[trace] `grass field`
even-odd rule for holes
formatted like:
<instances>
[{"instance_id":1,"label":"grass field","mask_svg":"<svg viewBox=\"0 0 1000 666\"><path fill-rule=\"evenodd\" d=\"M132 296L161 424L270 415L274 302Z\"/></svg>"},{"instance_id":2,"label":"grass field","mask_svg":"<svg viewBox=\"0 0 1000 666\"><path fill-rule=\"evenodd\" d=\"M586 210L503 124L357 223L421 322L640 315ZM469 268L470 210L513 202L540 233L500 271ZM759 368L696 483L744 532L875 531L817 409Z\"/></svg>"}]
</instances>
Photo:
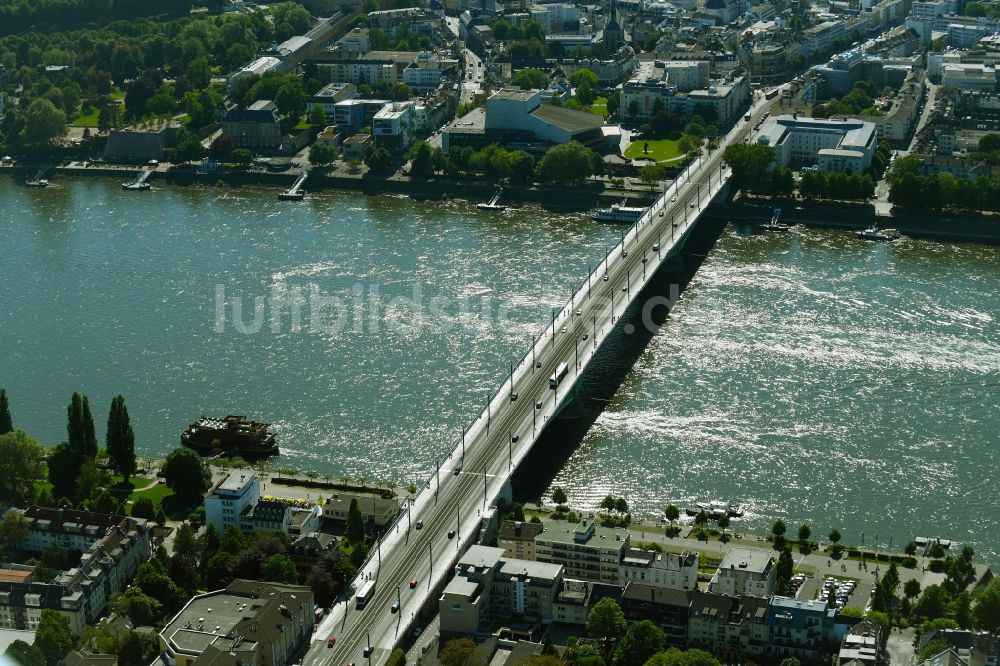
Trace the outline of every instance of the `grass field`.
<instances>
[{"instance_id":1,"label":"grass field","mask_svg":"<svg viewBox=\"0 0 1000 666\"><path fill-rule=\"evenodd\" d=\"M99 109L94 108L88 113L84 114L82 113L76 116L70 123L70 125L88 127L98 127L98 121Z\"/></svg>"},{"instance_id":2,"label":"grass field","mask_svg":"<svg viewBox=\"0 0 1000 666\"><path fill-rule=\"evenodd\" d=\"M603 118L607 115L607 98L598 96L588 110L591 113L599 116Z\"/></svg>"},{"instance_id":3,"label":"grass field","mask_svg":"<svg viewBox=\"0 0 1000 666\"><path fill-rule=\"evenodd\" d=\"M677 146L679 142L667 139L662 139L658 140L638 140L632 143L625 152L624 156L631 159L650 159L658 162L662 162L680 157L682 154ZM644 152L644 145L648 143L648 152Z\"/></svg>"}]
</instances>

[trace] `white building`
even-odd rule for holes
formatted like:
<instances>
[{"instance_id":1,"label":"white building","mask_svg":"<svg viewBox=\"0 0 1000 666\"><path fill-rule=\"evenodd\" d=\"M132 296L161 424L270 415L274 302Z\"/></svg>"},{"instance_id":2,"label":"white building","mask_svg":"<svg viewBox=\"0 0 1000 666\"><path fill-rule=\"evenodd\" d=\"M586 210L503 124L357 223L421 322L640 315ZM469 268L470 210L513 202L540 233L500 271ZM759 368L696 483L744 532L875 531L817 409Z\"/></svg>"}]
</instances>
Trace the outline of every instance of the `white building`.
<instances>
[{"instance_id":1,"label":"white building","mask_svg":"<svg viewBox=\"0 0 1000 666\"><path fill-rule=\"evenodd\" d=\"M280 71L281 66L281 62L277 57L269 56L265 56L257 59L231 76L228 83L228 87L230 94L234 91L240 81L252 77L260 78L265 74L272 71Z\"/></svg>"},{"instance_id":2,"label":"white building","mask_svg":"<svg viewBox=\"0 0 1000 666\"><path fill-rule=\"evenodd\" d=\"M214 525L219 532L225 532L228 527L234 526L241 530L250 528L250 524L243 519L246 513L261 497L260 481L256 474L245 471L234 471L205 497L204 503L207 523Z\"/></svg>"},{"instance_id":3,"label":"white building","mask_svg":"<svg viewBox=\"0 0 1000 666\"><path fill-rule=\"evenodd\" d=\"M992 92L996 90L997 84L997 69L992 63L954 63L944 65L943 70L942 83L946 86L952 86L961 90L977 90L985 92Z\"/></svg>"},{"instance_id":4,"label":"white building","mask_svg":"<svg viewBox=\"0 0 1000 666\"><path fill-rule=\"evenodd\" d=\"M353 84L347 83L330 83L325 86L314 94L309 100L309 108L318 105L323 109L328 119L333 119L335 115L335 106L338 102L353 99L356 93L356 88Z\"/></svg>"},{"instance_id":5,"label":"white building","mask_svg":"<svg viewBox=\"0 0 1000 666\"><path fill-rule=\"evenodd\" d=\"M599 135L603 121L595 115L542 103L542 91L534 90L525 91L510 89L505 89L495 93L487 100L485 128L488 132L492 131L512 135L521 134L523 138L559 144L577 140L585 144Z\"/></svg>"},{"instance_id":6,"label":"white building","mask_svg":"<svg viewBox=\"0 0 1000 666\"><path fill-rule=\"evenodd\" d=\"M331 62L317 62L317 72L321 79L328 82L351 83L358 85L366 84L374 88L379 83L393 84L397 82L397 73L395 63L390 60L345 59Z\"/></svg>"},{"instance_id":7,"label":"white building","mask_svg":"<svg viewBox=\"0 0 1000 666\"><path fill-rule=\"evenodd\" d=\"M400 153L404 152L414 140L414 134L416 126L414 115L414 104L410 102L400 102L386 106L374 115L372 128L376 140L379 144L393 152Z\"/></svg>"},{"instance_id":8,"label":"white building","mask_svg":"<svg viewBox=\"0 0 1000 666\"><path fill-rule=\"evenodd\" d=\"M774 592L775 562L771 552L762 549L733 547L727 552L710 584L710 591L720 594L732 596L745 595L760 597L768 597Z\"/></svg>"},{"instance_id":9,"label":"white building","mask_svg":"<svg viewBox=\"0 0 1000 666\"><path fill-rule=\"evenodd\" d=\"M697 552L673 553L662 553L637 549L629 549L624 552L619 568L619 577L618 584L624 587L630 582L661 588L681 590L695 590L697 581L699 557Z\"/></svg>"},{"instance_id":10,"label":"white building","mask_svg":"<svg viewBox=\"0 0 1000 666\"><path fill-rule=\"evenodd\" d=\"M844 170L860 174L869 168L877 146L877 136L875 123L855 119L831 120L808 118L799 118L795 115L782 115L770 119L761 129L757 142L775 148L779 164L785 166L792 165L797 167L818 164L822 171Z\"/></svg>"},{"instance_id":11,"label":"white building","mask_svg":"<svg viewBox=\"0 0 1000 666\"><path fill-rule=\"evenodd\" d=\"M417 59L403 70L403 82L415 90L432 90L438 87L441 81L442 75L440 59L435 55L427 51L418 53Z\"/></svg>"}]
</instances>

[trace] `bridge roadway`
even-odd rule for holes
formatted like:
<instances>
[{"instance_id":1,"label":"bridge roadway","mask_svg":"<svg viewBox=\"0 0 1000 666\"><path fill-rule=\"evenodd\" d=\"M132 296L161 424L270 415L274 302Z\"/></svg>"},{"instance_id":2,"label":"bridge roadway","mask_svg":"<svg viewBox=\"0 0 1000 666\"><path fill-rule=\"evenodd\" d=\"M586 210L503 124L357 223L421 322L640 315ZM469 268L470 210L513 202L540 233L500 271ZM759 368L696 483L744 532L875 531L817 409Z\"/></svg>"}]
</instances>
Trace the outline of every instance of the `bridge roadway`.
<instances>
[{"instance_id":1,"label":"bridge roadway","mask_svg":"<svg viewBox=\"0 0 1000 666\"><path fill-rule=\"evenodd\" d=\"M501 492L510 472L527 453L547 423L567 403L575 383L621 315L667 257L677 252L700 214L731 176L721 159L725 146L749 137L753 124L765 114L766 104L762 101L752 109L752 121L741 120L722 140L718 149L691 164L605 257L543 331L464 435L464 461L461 441L405 511L399 515L352 585L356 591L368 576L377 580L374 596L362 610L356 608L353 597L339 603L317 627L302 666L325 666L329 664L381 664L406 632L414 628L415 616L439 582L446 580L464 543L478 535L481 514ZM565 361L569 372L554 390L548 381L557 366ZM399 612L390 611L397 598L400 602ZM330 636L336 638L334 647L326 647ZM372 645L372 654L366 659L362 653ZM512 401L511 382L517 398Z\"/></svg>"}]
</instances>

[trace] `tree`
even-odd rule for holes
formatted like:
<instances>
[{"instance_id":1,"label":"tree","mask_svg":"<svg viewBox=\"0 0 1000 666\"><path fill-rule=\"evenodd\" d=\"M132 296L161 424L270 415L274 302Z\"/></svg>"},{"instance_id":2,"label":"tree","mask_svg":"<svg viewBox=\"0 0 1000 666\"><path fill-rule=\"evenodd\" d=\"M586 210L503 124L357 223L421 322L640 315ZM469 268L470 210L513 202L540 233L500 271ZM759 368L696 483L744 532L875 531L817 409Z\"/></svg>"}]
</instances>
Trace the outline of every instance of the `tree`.
<instances>
[{"instance_id":1,"label":"tree","mask_svg":"<svg viewBox=\"0 0 1000 666\"><path fill-rule=\"evenodd\" d=\"M44 608L41 612L35 636L35 646L39 648L50 666L57 666L72 647L69 618L55 610Z\"/></svg>"},{"instance_id":2,"label":"tree","mask_svg":"<svg viewBox=\"0 0 1000 666\"><path fill-rule=\"evenodd\" d=\"M986 587L978 592L975 597L975 602L972 612L973 623L976 628L990 632L994 634L1000 633L1000 579L993 579Z\"/></svg>"},{"instance_id":3,"label":"tree","mask_svg":"<svg viewBox=\"0 0 1000 666\"><path fill-rule=\"evenodd\" d=\"M485 662L484 658L477 648L475 642L467 638L453 639L444 644L438 656L438 662L443 666L483 666Z\"/></svg>"},{"instance_id":4,"label":"tree","mask_svg":"<svg viewBox=\"0 0 1000 666\"><path fill-rule=\"evenodd\" d=\"M26 144L36 146L46 145L55 139L61 138L66 132L67 121L65 113L56 107L50 100L43 98L36 98L30 104L24 114L24 126L21 137Z\"/></svg>"},{"instance_id":5,"label":"tree","mask_svg":"<svg viewBox=\"0 0 1000 666\"><path fill-rule=\"evenodd\" d=\"M791 580L793 573L793 561L791 553L789 549L786 548L781 551L775 570L775 589L781 591L785 590L788 586Z\"/></svg>"},{"instance_id":6,"label":"tree","mask_svg":"<svg viewBox=\"0 0 1000 666\"><path fill-rule=\"evenodd\" d=\"M558 505L563 505L569 500L564 490L561 487L557 486L553 490L551 496L554 503Z\"/></svg>"},{"instance_id":7,"label":"tree","mask_svg":"<svg viewBox=\"0 0 1000 666\"><path fill-rule=\"evenodd\" d=\"M69 447L81 458L94 458L97 453L97 446L96 433L89 406L89 402L87 397L74 392L67 408L68 417L67 426Z\"/></svg>"},{"instance_id":8,"label":"tree","mask_svg":"<svg viewBox=\"0 0 1000 666\"><path fill-rule=\"evenodd\" d=\"M904 594L908 599L913 599L919 596L921 588L920 582L915 579L910 579L905 582L903 588Z\"/></svg>"},{"instance_id":9,"label":"tree","mask_svg":"<svg viewBox=\"0 0 1000 666\"><path fill-rule=\"evenodd\" d=\"M118 395L112 400L107 423L106 444L110 465L123 476L124 485L128 485L130 475L136 470L136 458L134 448L134 434L130 424L128 412L122 395Z\"/></svg>"},{"instance_id":10,"label":"tree","mask_svg":"<svg viewBox=\"0 0 1000 666\"><path fill-rule=\"evenodd\" d=\"M66 443L61 443L54 448L47 461L48 473L48 480L53 485L52 493L55 498L75 498L78 473L85 459Z\"/></svg>"},{"instance_id":11,"label":"tree","mask_svg":"<svg viewBox=\"0 0 1000 666\"><path fill-rule=\"evenodd\" d=\"M141 564L133 580L133 586L146 595L153 598L161 604L165 613L170 614L175 613L186 600L188 596L176 585L173 580L156 568L157 564L153 560Z\"/></svg>"},{"instance_id":12,"label":"tree","mask_svg":"<svg viewBox=\"0 0 1000 666\"><path fill-rule=\"evenodd\" d=\"M234 555L221 549L220 551L212 555L205 566L204 578L214 586L223 587L233 580L235 564L235 559Z\"/></svg>"},{"instance_id":13,"label":"tree","mask_svg":"<svg viewBox=\"0 0 1000 666\"><path fill-rule=\"evenodd\" d=\"M663 180L664 174L664 168L655 164L647 164L640 169L640 178L642 182L650 186L651 190L654 184Z\"/></svg>"},{"instance_id":14,"label":"tree","mask_svg":"<svg viewBox=\"0 0 1000 666\"><path fill-rule=\"evenodd\" d=\"M155 513L155 508L152 499L147 497L140 497L133 502L131 513L132 517L143 518L149 520L153 520Z\"/></svg>"},{"instance_id":15,"label":"tree","mask_svg":"<svg viewBox=\"0 0 1000 666\"><path fill-rule=\"evenodd\" d=\"M664 510L665 516L672 526L674 522L679 518L680 514L678 507L670 503Z\"/></svg>"},{"instance_id":16,"label":"tree","mask_svg":"<svg viewBox=\"0 0 1000 666\"><path fill-rule=\"evenodd\" d=\"M986 135L981 138L978 145L978 149L980 152L989 153L1000 151L1000 134L991 133Z\"/></svg>"},{"instance_id":17,"label":"tree","mask_svg":"<svg viewBox=\"0 0 1000 666\"><path fill-rule=\"evenodd\" d=\"M346 537L349 543L354 544L359 544L364 540L365 532L364 523L357 499L356 498L351 501L348 512L346 532Z\"/></svg>"},{"instance_id":18,"label":"tree","mask_svg":"<svg viewBox=\"0 0 1000 666\"><path fill-rule=\"evenodd\" d=\"M407 158L412 161L410 170L411 174L424 177L432 175L434 170L433 163L434 150L426 141L418 140L412 145L407 154Z\"/></svg>"},{"instance_id":19,"label":"tree","mask_svg":"<svg viewBox=\"0 0 1000 666\"><path fill-rule=\"evenodd\" d=\"M606 651L612 642L624 635L627 625L622 609L612 597L604 597L594 605L588 615L586 627L589 636L602 642Z\"/></svg>"},{"instance_id":20,"label":"tree","mask_svg":"<svg viewBox=\"0 0 1000 666\"><path fill-rule=\"evenodd\" d=\"M172 451L167 457L161 470L167 486L183 500L192 502L200 499L210 486L211 475L201 457L193 450L186 448L179 448Z\"/></svg>"},{"instance_id":21,"label":"tree","mask_svg":"<svg viewBox=\"0 0 1000 666\"><path fill-rule=\"evenodd\" d=\"M772 147L758 144L735 143L726 147L723 156L724 161L731 167L736 186L741 189L760 189L768 173L777 160L776 153Z\"/></svg>"},{"instance_id":22,"label":"tree","mask_svg":"<svg viewBox=\"0 0 1000 666\"><path fill-rule=\"evenodd\" d=\"M135 587L129 587L118 599L117 608L118 612L128 616L134 625L154 625L161 619L163 611L162 604Z\"/></svg>"},{"instance_id":23,"label":"tree","mask_svg":"<svg viewBox=\"0 0 1000 666\"><path fill-rule=\"evenodd\" d=\"M811 528L806 524L802 524L798 529L798 541L803 544L804 544L808 541L811 534Z\"/></svg>"},{"instance_id":24,"label":"tree","mask_svg":"<svg viewBox=\"0 0 1000 666\"><path fill-rule=\"evenodd\" d=\"M708 522L708 516L704 509L700 509L698 513L695 517L694 522L698 527L704 527Z\"/></svg>"},{"instance_id":25,"label":"tree","mask_svg":"<svg viewBox=\"0 0 1000 666\"><path fill-rule=\"evenodd\" d=\"M294 563L286 555L280 554L276 554L270 556L263 561L261 568L261 579L266 581L296 584L299 580L298 572Z\"/></svg>"},{"instance_id":26,"label":"tree","mask_svg":"<svg viewBox=\"0 0 1000 666\"><path fill-rule=\"evenodd\" d=\"M5 513L0 521L0 541L7 545L19 550L24 546L29 536L29 531L27 523L22 513L16 510L10 510Z\"/></svg>"},{"instance_id":27,"label":"tree","mask_svg":"<svg viewBox=\"0 0 1000 666\"><path fill-rule=\"evenodd\" d=\"M712 655L704 650L696 649L689 649L683 652L676 648L671 648L663 652L658 653L645 663L645 666L721 666L721 663Z\"/></svg>"},{"instance_id":28,"label":"tree","mask_svg":"<svg viewBox=\"0 0 1000 666\"><path fill-rule=\"evenodd\" d=\"M655 654L663 650L666 643L666 635L662 630L649 620L644 620L631 625L625 635L616 647L613 657L613 663L617 666L630 666L634 664L643 664Z\"/></svg>"},{"instance_id":29,"label":"tree","mask_svg":"<svg viewBox=\"0 0 1000 666\"><path fill-rule=\"evenodd\" d=\"M46 451L41 445L23 431L17 430L0 435L0 497L16 504L25 504L31 502L35 495L35 482L44 478L46 469L45 460Z\"/></svg>"},{"instance_id":30,"label":"tree","mask_svg":"<svg viewBox=\"0 0 1000 666\"><path fill-rule=\"evenodd\" d=\"M797 658L793 657L789 657L784 659L780 662L780 666L800 666L800 662Z\"/></svg>"},{"instance_id":31,"label":"tree","mask_svg":"<svg viewBox=\"0 0 1000 666\"><path fill-rule=\"evenodd\" d=\"M278 89L274 97L274 101L280 114L284 117L290 119L297 119L305 112L308 98L303 88L302 84L297 77L293 77L284 81Z\"/></svg>"},{"instance_id":32,"label":"tree","mask_svg":"<svg viewBox=\"0 0 1000 666\"><path fill-rule=\"evenodd\" d=\"M96 488L96 494L91 497L89 510L97 513L108 514L114 514L118 508L118 501L111 494L107 488Z\"/></svg>"},{"instance_id":33,"label":"tree","mask_svg":"<svg viewBox=\"0 0 1000 666\"><path fill-rule=\"evenodd\" d=\"M234 149L230 154L229 159L235 164L241 166L246 166L252 163L253 159L253 155L248 149Z\"/></svg>"},{"instance_id":34,"label":"tree","mask_svg":"<svg viewBox=\"0 0 1000 666\"><path fill-rule=\"evenodd\" d=\"M173 157L174 161L180 163L198 160L206 156L207 152L195 134L183 128L179 133L174 149Z\"/></svg>"},{"instance_id":35,"label":"tree","mask_svg":"<svg viewBox=\"0 0 1000 666\"><path fill-rule=\"evenodd\" d=\"M837 544L841 539L841 533L835 528L829 532L828 537L833 544Z\"/></svg>"},{"instance_id":36,"label":"tree","mask_svg":"<svg viewBox=\"0 0 1000 666\"><path fill-rule=\"evenodd\" d=\"M12 659L21 666L45 666L45 657L39 648L24 641L20 640L14 640L8 647L4 654Z\"/></svg>"},{"instance_id":37,"label":"tree","mask_svg":"<svg viewBox=\"0 0 1000 666\"><path fill-rule=\"evenodd\" d=\"M629 512L629 507L628 503L624 497L618 497L615 501L615 511L620 514L624 515Z\"/></svg>"},{"instance_id":38,"label":"tree","mask_svg":"<svg viewBox=\"0 0 1000 666\"><path fill-rule=\"evenodd\" d=\"M130 631L125 634L122 640L121 646L118 652L118 662L120 666L144 666L150 662L150 654L155 648L155 644L151 645L151 637L147 637L135 631Z\"/></svg>"},{"instance_id":39,"label":"tree","mask_svg":"<svg viewBox=\"0 0 1000 666\"><path fill-rule=\"evenodd\" d=\"M772 533L776 547L780 547L780 544L784 541L784 537L787 528L783 520L778 518L772 527Z\"/></svg>"},{"instance_id":40,"label":"tree","mask_svg":"<svg viewBox=\"0 0 1000 666\"><path fill-rule=\"evenodd\" d=\"M724 513L718 517L717 523L722 531L724 537L726 528L730 525L730 517Z\"/></svg>"},{"instance_id":41,"label":"tree","mask_svg":"<svg viewBox=\"0 0 1000 666\"><path fill-rule=\"evenodd\" d=\"M510 81L510 85L518 87L524 90L535 89L540 89L545 90L548 86L548 77L544 72L537 68L529 67L517 71L512 77Z\"/></svg>"},{"instance_id":42,"label":"tree","mask_svg":"<svg viewBox=\"0 0 1000 666\"><path fill-rule=\"evenodd\" d=\"M924 589L919 599L914 607L914 612L917 617L927 620L931 620L945 616L949 600L947 593L943 587L939 585L930 585Z\"/></svg>"},{"instance_id":43,"label":"tree","mask_svg":"<svg viewBox=\"0 0 1000 666\"><path fill-rule=\"evenodd\" d=\"M308 115L309 124L315 127L325 127L327 123L327 117L325 112L321 106L317 104L314 104L309 111L309 117Z\"/></svg>"},{"instance_id":44,"label":"tree","mask_svg":"<svg viewBox=\"0 0 1000 666\"><path fill-rule=\"evenodd\" d=\"M167 519L164 511L161 506L155 513L154 520L157 525L161 527L165 525Z\"/></svg>"},{"instance_id":45,"label":"tree","mask_svg":"<svg viewBox=\"0 0 1000 666\"><path fill-rule=\"evenodd\" d=\"M309 162L318 165L324 165L332 163L337 158L337 148L327 141L317 141L311 145L308 155Z\"/></svg>"},{"instance_id":46,"label":"tree","mask_svg":"<svg viewBox=\"0 0 1000 666\"><path fill-rule=\"evenodd\" d=\"M389 93L392 100L399 102L408 100L413 94L412 89L406 83L398 82L391 86Z\"/></svg>"},{"instance_id":47,"label":"tree","mask_svg":"<svg viewBox=\"0 0 1000 666\"><path fill-rule=\"evenodd\" d=\"M972 616L971 595L966 591L961 591L949 604L947 614L963 629L971 629L973 622Z\"/></svg>"},{"instance_id":48,"label":"tree","mask_svg":"<svg viewBox=\"0 0 1000 666\"><path fill-rule=\"evenodd\" d=\"M595 153L578 142L573 141L567 144L562 144L549 149L538 164L538 172L543 180L564 183L580 183L593 174L595 170L594 157Z\"/></svg>"},{"instance_id":49,"label":"tree","mask_svg":"<svg viewBox=\"0 0 1000 666\"><path fill-rule=\"evenodd\" d=\"M388 150L380 146L373 145L365 150L365 162L371 171L376 172L381 172L386 170L391 167L392 161L391 155Z\"/></svg>"},{"instance_id":50,"label":"tree","mask_svg":"<svg viewBox=\"0 0 1000 666\"><path fill-rule=\"evenodd\" d=\"M7 395L5 389L0 388L0 435L4 435L13 431L12 420Z\"/></svg>"},{"instance_id":51,"label":"tree","mask_svg":"<svg viewBox=\"0 0 1000 666\"><path fill-rule=\"evenodd\" d=\"M510 157L510 171L512 178L522 182L530 180L534 174L535 166L535 160L530 154L522 150L517 150L509 153Z\"/></svg>"}]
</instances>

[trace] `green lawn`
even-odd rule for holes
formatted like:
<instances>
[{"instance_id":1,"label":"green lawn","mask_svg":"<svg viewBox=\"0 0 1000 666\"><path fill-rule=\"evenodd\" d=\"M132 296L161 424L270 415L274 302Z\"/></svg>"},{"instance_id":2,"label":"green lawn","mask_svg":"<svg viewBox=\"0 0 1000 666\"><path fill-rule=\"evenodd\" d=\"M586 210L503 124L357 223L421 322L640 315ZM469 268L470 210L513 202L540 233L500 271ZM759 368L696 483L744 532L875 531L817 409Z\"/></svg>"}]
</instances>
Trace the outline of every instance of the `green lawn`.
<instances>
[{"instance_id":1,"label":"green lawn","mask_svg":"<svg viewBox=\"0 0 1000 666\"><path fill-rule=\"evenodd\" d=\"M650 159L658 162L662 162L681 157L682 154L678 147L678 141L666 139L658 140L638 140L633 142L624 153L625 157L633 159ZM648 152L644 152L644 146L648 143Z\"/></svg>"},{"instance_id":2,"label":"green lawn","mask_svg":"<svg viewBox=\"0 0 1000 666\"><path fill-rule=\"evenodd\" d=\"M98 121L99 109L93 108L89 113L83 114L82 112L73 119L70 124L75 126L94 127L98 127Z\"/></svg>"},{"instance_id":3,"label":"green lawn","mask_svg":"<svg viewBox=\"0 0 1000 666\"><path fill-rule=\"evenodd\" d=\"M603 117L607 116L607 98L603 97L597 97L593 103L587 110L591 113Z\"/></svg>"}]
</instances>

